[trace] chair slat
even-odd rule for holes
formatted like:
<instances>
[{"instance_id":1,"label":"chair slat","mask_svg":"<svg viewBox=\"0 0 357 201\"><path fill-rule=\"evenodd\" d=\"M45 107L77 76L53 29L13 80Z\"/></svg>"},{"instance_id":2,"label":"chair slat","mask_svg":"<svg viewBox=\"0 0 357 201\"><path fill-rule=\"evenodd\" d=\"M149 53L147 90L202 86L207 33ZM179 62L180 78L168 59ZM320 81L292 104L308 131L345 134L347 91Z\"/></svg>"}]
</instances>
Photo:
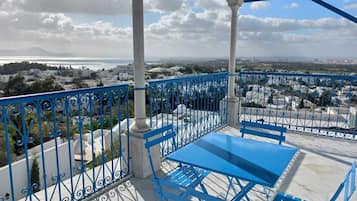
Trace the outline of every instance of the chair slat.
<instances>
[{"instance_id":1,"label":"chair slat","mask_svg":"<svg viewBox=\"0 0 357 201\"><path fill-rule=\"evenodd\" d=\"M241 133L254 135L256 136L269 138L277 140L284 142L286 138L285 137L285 136L271 134L259 131L243 128L241 128L240 131Z\"/></svg>"},{"instance_id":2,"label":"chair slat","mask_svg":"<svg viewBox=\"0 0 357 201\"><path fill-rule=\"evenodd\" d=\"M242 121L241 125L244 127L256 127L264 129L277 131L282 132L287 132L287 128L280 126L275 126L267 124L258 123L256 122Z\"/></svg>"},{"instance_id":3,"label":"chair slat","mask_svg":"<svg viewBox=\"0 0 357 201\"><path fill-rule=\"evenodd\" d=\"M173 125L171 124L166 126L165 126L161 128L153 130L154 131L150 131L144 134L144 139L147 139L159 134L160 134L166 131L171 130L173 129Z\"/></svg>"},{"instance_id":4,"label":"chair slat","mask_svg":"<svg viewBox=\"0 0 357 201\"><path fill-rule=\"evenodd\" d=\"M172 132L163 136L147 142L145 143L145 147L148 148L149 148L158 144L165 141L171 139L169 138L174 138L176 135L176 133Z\"/></svg>"}]
</instances>

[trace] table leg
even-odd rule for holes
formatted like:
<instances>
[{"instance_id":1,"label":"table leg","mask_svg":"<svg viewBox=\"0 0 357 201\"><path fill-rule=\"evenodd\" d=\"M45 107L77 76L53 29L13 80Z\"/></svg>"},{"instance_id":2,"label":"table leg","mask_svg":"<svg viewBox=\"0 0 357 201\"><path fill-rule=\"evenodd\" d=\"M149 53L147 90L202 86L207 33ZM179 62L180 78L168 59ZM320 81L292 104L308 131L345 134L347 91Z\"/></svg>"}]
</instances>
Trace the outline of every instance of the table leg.
<instances>
[{"instance_id":1,"label":"table leg","mask_svg":"<svg viewBox=\"0 0 357 201\"><path fill-rule=\"evenodd\" d=\"M243 187L244 186L240 184L239 180L237 179L236 179L238 183L239 181L238 185L242 186L241 187L241 191L230 201L239 201L244 197L245 197L249 200L248 196L247 195L247 194L255 185L256 184L251 182L249 183L245 186Z\"/></svg>"},{"instance_id":2,"label":"table leg","mask_svg":"<svg viewBox=\"0 0 357 201\"><path fill-rule=\"evenodd\" d=\"M242 191L244 188L242 184L241 183L238 178L235 178L237 182L237 183L239 186ZM248 196L248 195L243 196L248 200L246 201L250 201L249 197Z\"/></svg>"}]
</instances>

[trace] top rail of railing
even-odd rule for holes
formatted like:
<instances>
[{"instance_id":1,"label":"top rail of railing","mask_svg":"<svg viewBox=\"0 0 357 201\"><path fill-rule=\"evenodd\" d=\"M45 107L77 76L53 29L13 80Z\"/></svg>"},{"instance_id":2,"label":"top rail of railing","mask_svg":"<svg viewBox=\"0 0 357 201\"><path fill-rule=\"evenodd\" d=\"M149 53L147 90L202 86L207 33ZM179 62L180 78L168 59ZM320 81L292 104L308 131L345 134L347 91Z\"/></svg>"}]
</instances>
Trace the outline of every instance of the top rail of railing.
<instances>
[{"instance_id":1,"label":"top rail of railing","mask_svg":"<svg viewBox=\"0 0 357 201\"><path fill-rule=\"evenodd\" d=\"M101 92L113 89L118 89L122 88L123 89L129 86L128 84L123 84L119 85L105 86L100 87L90 88L76 89L65 91L46 92L44 93L28 94L24 95L14 96L0 98L0 105L17 104L24 102L28 102L37 100L42 99L55 98L53 97L59 98L67 96L74 96L80 94L90 93Z\"/></svg>"},{"instance_id":2,"label":"top rail of railing","mask_svg":"<svg viewBox=\"0 0 357 201\"><path fill-rule=\"evenodd\" d=\"M337 79L352 80L356 80L357 78L357 76L355 75L340 75L322 74L316 74L302 73L298 73L280 72L270 72L252 71L242 71L242 72L231 74L229 74L233 76L246 75L257 75L274 76L297 77L295 76L301 77L306 77L323 78L334 79L339 80Z\"/></svg>"},{"instance_id":3,"label":"top rail of railing","mask_svg":"<svg viewBox=\"0 0 357 201\"><path fill-rule=\"evenodd\" d=\"M228 73L226 72L222 72L224 73L217 73L201 75L194 75L181 77L177 78L167 79L160 80L148 81L149 85L152 84L168 83L173 82L185 81L197 79L209 79L214 77L215 78L222 76L222 77L227 76L228 76Z\"/></svg>"}]
</instances>

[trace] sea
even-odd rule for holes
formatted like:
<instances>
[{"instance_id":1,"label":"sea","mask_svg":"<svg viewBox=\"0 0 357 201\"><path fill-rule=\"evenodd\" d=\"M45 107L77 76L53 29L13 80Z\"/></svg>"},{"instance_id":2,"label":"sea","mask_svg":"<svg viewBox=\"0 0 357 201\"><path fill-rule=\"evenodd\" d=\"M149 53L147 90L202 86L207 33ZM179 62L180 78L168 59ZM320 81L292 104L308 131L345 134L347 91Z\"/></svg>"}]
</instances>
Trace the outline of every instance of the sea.
<instances>
[{"instance_id":1,"label":"sea","mask_svg":"<svg viewBox=\"0 0 357 201\"><path fill-rule=\"evenodd\" d=\"M133 59L125 58L118 58L96 57L47 57L25 56L0 56L0 66L5 64L19 62L24 62L37 63L46 64L50 66L54 66L58 67L60 66L64 67L81 68L88 68L92 70L99 70L103 69L107 70L115 67L119 65L127 65L133 63ZM152 59L145 62L148 64L160 64L159 60Z\"/></svg>"}]
</instances>

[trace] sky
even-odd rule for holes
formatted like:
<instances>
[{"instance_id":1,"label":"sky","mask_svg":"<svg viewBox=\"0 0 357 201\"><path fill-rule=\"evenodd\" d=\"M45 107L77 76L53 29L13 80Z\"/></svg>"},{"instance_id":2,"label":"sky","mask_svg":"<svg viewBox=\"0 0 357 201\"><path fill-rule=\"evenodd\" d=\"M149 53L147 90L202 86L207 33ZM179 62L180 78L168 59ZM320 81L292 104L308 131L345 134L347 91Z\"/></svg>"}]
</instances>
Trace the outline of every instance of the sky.
<instances>
[{"instance_id":1,"label":"sky","mask_svg":"<svg viewBox=\"0 0 357 201\"><path fill-rule=\"evenodd\" d=\"M132 40L131 0L0 0L0 50L20 50L34 48L41 48L50 52L65 53L80 57L109 57L132 58ZM357 58L357 25L346 20L309 0L272 0L262 2L246 3L239 9L237 56L248 57L285 57L289 56L300 57L346 57ZM231 12L225 0L144 0L145 14L145 52L146 58L166 58L195 57L226 58L229 54L229 41ZM348 12L357 17L357 0L325 0L328 2Z\"/></svg>"}]
</instances>

